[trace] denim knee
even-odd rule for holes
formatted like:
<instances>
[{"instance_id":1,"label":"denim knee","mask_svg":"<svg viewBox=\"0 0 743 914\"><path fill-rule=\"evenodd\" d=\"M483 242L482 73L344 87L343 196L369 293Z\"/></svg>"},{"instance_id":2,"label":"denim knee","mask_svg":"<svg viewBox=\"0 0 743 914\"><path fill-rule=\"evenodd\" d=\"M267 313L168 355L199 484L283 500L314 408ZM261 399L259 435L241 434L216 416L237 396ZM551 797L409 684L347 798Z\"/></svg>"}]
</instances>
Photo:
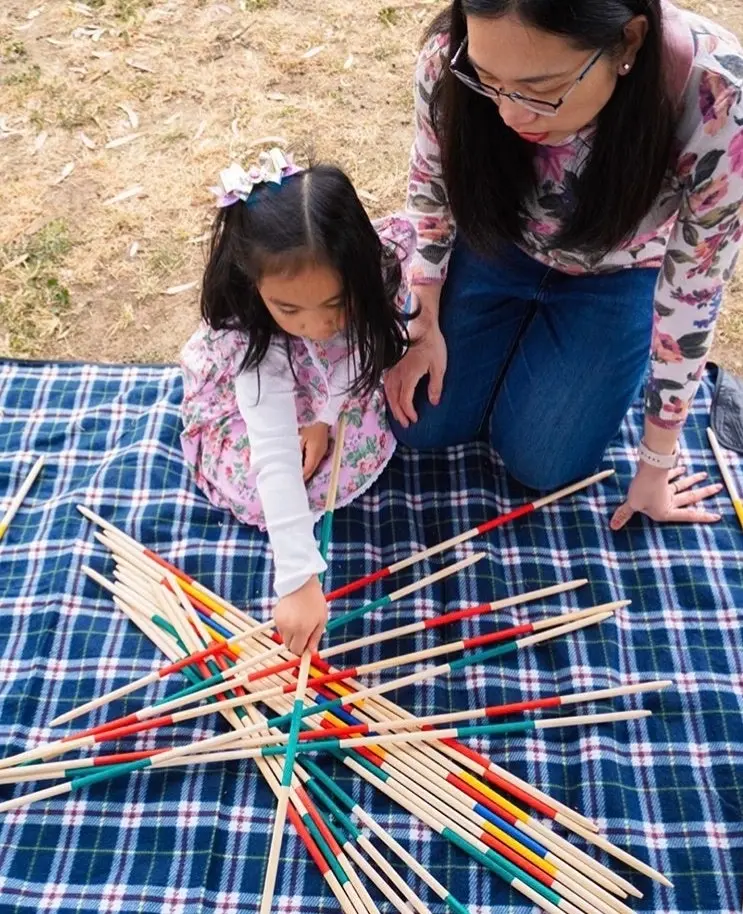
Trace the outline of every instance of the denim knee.
<instances>
[{"instance_id":1,"label":"denim knee","mask_svg":"<svg viewBox=\"0 0 743 914\"><path fill-rule=\"evenodd\" d=\"M532 446L523 447L506 445L500 448L499 454L509 474L527 488L542 492L552 492L593 474L601 462L604 448L587 450L581 448L577 440L572 449L561 453L554 449L542 448Z\"/></svg>"},{"instance_id":2,"label":"denim knee","mask_svg":"<svg viewBox=\"0 0 743 914\"><path fill-rule=\"evenodd\" d=\"M405 428L397 422L388 408L387 415L391 430L399 444L416 451L440 449L467 443L475 438L464 429L456 430L448 423L435 421L435 408L426 410L426 415L419 418L417 422L411 423Z\"/></svg>"}]
</instances>

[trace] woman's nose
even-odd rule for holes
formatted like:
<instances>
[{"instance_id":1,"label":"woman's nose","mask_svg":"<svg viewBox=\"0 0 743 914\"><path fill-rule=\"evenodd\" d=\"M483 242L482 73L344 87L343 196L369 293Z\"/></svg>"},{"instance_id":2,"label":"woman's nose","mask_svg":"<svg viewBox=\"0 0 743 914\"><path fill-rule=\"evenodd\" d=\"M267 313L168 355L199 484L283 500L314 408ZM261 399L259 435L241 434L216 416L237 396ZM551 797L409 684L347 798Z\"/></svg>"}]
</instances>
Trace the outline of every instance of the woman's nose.
<instances>
[{"instance_id":1,"label":"woman's nose","mask_svg":"<svg viewBox=\"0 0 743 914\"><path fill-rule=\"evenodd\" d=\"M499 102L499 110L502 118L506 125L515 130L522 130L531 126L538 119L539 115L531 111L522 105L502 96Z\"/></svg>"}]
</instances>

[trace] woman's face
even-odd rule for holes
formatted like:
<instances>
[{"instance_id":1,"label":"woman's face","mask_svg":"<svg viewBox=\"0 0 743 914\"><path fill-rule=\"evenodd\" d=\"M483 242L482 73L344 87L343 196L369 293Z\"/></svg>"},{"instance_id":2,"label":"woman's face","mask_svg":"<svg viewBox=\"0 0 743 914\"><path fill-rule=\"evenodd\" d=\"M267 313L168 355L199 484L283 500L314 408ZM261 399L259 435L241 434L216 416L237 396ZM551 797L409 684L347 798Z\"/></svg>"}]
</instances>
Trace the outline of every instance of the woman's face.
<instances>
[{"instance_id":1,"label":"woman's face","mask_svg":"<svg viewBox=\"0 0 743 914\"><path fill-rule=\"evenodd\" d=\"M529 141L544 144L557 143L593 122L612 96L618 80L630 72L647 31L647 19L638 16L625 29L625 45L618 54L601 56L579 85L570 91L596 52L576 49L565 37L552 34L525 24L515 15L510 14L497 18L467 17L469 61L484 86L535 99L557 103L566 93L571 92L554 117L538 114L519 103L504 97L494 100L506 125Z\"/></svg>"}]
</instances>

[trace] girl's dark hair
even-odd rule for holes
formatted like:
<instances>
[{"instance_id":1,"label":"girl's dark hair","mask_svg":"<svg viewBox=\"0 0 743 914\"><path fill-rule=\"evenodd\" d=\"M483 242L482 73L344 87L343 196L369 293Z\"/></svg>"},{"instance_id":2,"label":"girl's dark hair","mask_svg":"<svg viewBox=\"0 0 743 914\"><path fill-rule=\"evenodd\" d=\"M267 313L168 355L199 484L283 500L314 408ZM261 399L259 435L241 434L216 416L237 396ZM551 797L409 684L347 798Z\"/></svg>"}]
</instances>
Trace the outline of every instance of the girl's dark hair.
<instances>
[{"instance_id":1,"label":"girl's dark hair","mask_svg":"<svg viewBox=\"0 0 743 914\"><path fill-rule=\"evenodd\" d=\"M219 210L213 226L210 249L201 296L201 317L215 330L237 330L246 335L247 350L240 370L259 367L274 337L282 335L256 288L262 276L278 273L290 275L310 264L323 264L335 269L341 277L346 318L346 333L350 353L355 349L355 380L350 391L359 396L370 392L380 383L383 371L396 363L403 355L407 339L405 319L395 304L401 280L401 264L394 250L383 245L347 176L336 167L317 165L285 179L281 185L263 184L254 189L248 200Z\"/></svg>"},{"instance_id":2,"label":"girl's dark hair","mask_svg":"<svg viewBox=\"0 0 743 914\"><path fill-rule=\"evenodd\" d=\"M487 254L501 241L521 241L526 219L525 204L535 189L534 147L505 125L494 103L463 85L449 70L448 64L467 33L465 16L497 18L512 12L530 26L567 38L577 49L617 54L623 45L625 26L638 14L647 17L648 31L631 72L620 79L610 100L599 115L592 149L581 175L568 189L561 233L554 244L599 255L620 246L652 208L672 159L676 110L667 78L661 0L456 0L440 14L429 29L429 37L444 32L450 36L449 55L431 98L431 116L441 145L443 174L453 215L466 240L475 248Z\"/></svg>"}]
</instances>

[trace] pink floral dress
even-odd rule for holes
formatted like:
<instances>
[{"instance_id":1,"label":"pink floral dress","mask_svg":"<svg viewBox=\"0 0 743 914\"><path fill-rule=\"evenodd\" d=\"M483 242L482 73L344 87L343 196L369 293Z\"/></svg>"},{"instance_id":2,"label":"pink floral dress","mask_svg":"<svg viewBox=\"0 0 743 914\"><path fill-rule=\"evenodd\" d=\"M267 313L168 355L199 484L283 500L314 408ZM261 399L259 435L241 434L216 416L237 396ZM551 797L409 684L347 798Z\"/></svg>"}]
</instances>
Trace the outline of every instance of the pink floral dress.
<instances>
[{"instance_id":1,"label":"pink floral dress","mask_svg":"<svg viewBox=\"0 0 743 914\"><path fill-rule=\"evenodd\" d=\"M240 521L265 529L264 513L257 490L255 473L251 469L251 452L248 431L237 401L235 383L246 348L246 340L238 331L216 331L203 323L184 347L181 357L184 383L184 395L181 409L184 428L181 437L183 453L198 486L214 505L230 510ZM384 393L381 387L361 398L345 394L352 360L343 334L324 344L297 337L289 340L289 352L294 373L297 427L302 428L322 421L331 425L330 449L307 485L310 508L317 518L323 513L327 496L336 423L340 412L347 418L337 507L344 507L367 490L379 478L394 452L396 443L387 421ZM383 241L394 244L404 270L415 246L415 233L409 220L393 215L374 225ZM401 309L407 297L407 285L404 280L396 298Z\"/></svg>"}]
</instances>

